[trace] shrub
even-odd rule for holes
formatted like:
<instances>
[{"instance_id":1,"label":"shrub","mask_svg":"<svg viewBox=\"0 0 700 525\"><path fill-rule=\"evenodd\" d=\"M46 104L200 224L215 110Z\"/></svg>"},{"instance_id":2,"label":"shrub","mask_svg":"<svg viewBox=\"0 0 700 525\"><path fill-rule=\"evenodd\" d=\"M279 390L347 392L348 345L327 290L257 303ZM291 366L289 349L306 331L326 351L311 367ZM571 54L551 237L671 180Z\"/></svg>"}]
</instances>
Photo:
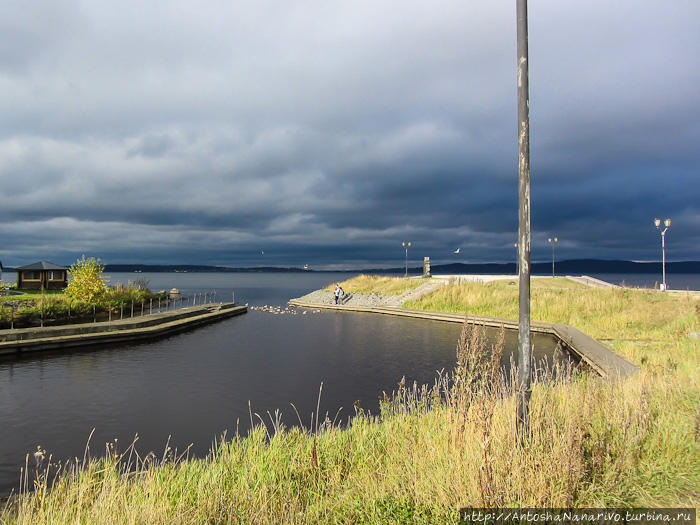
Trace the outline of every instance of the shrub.
<instances>
[{"instance_id":1,"label":"shrub","mask_svg":"<svg viewBox=\"0 0 700 525\"><path fill-rule=\"evenodd\" d=\"M135 282L129 282L128 286L125 286L121 283L117 283L113 286L108 288L102 297L102 302L105 307L117 308L121 305L137 304L161 297L163 298L166 296L159 296L148 289L148 281L142 279Z\"/></svg>"},{"instance_id":2,"label":"shrub","mask_svg":"<svg viewBox=\"0 0 700 525\"><path fill-rule=\"evenodd\" d=\"M104 294L107 288L104 282L105 278L102 275L104 268L99 259L92 258L86 259L83 254L82 258L77 260L75 264L71 266L69 271L72 277L66 289L66 295L73 300L89 304L96 304Z\"/></svg>"}]
</instances>

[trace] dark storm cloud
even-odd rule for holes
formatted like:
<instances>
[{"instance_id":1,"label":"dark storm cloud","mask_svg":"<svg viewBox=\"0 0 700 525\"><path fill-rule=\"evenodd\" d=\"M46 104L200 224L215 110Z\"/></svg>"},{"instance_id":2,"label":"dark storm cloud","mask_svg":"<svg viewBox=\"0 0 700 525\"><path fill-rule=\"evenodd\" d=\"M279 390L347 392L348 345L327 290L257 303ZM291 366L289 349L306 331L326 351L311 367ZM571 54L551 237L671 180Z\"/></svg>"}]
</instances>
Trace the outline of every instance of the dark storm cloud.
<instances>
[{"instance_id":1,"label":"dark storm cloud","mask_svg":"<svg viewBox=\"0 0 700 525\"><path fill-rule=\"evenodd\" d=\"M3 2L0 6L0 112L0 234L5 265L45 258L67 263L83 252L113 262L312 265L333 267L393 264L402 257L401 240L412 240L416 259L428 254L436 262L457 260L451 251L462 245L463 261L513 260L517 216L514 6L509 3L396 2L207 2L107 3ZM697 175L700 164L700 70L697 2L553 2L530 2L533 258L548 258L547 235L559 235L561 257L658 258L658 234L650 222L654 216L672 216L674 223L668 238L670 259L700 258L700 193Z\"/></svg>"}]
</instances>

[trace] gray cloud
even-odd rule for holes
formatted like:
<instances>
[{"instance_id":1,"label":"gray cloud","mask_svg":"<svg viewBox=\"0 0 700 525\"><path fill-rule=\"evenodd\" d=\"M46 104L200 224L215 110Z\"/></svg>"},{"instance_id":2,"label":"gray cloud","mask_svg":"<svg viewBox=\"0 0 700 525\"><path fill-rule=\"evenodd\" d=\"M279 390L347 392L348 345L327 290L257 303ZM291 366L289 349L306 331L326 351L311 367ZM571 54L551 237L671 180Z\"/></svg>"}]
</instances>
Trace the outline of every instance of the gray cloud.
<instances>
[{"instance_id":1,"label":"gray cloud","mask_svg":"<svg viewBox=\"0 0 700 525\"><path fill-rule=\"evenodd\" d=\"M15 265L46 257L64 263L85 252L109 262L260 264L259 249L266 249L266 264L312 264L317 267L395 264L402 240L413 240L417 258L427 254L437 261L453 261L452 250L461 245L467 261L512 260L517 217L514 5L446 0L436 2L306 2L299 6L283 2L136 3L4 2L0 8L0 33L8 44L0 48L0 229L2 262ZM674 217L669 239L670 259L699 259L700 91L700 36L695 28L700 6L693 0L663 4L631 2L530 2L530 36L534 258L548 258L547 235L559 235L561 257L657 259L658 234L649 222L655 215Z\"/></svg>"}]
</instances>

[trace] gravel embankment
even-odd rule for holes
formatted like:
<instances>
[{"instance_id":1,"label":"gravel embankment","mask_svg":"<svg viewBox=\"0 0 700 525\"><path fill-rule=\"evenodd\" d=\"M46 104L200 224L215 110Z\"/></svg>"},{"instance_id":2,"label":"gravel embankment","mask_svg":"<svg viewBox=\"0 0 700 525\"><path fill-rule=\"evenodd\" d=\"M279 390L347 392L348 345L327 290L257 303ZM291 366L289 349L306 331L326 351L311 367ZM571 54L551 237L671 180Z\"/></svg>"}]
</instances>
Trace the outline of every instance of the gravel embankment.
<instances>
[{"instance_id":1,"label":"gravel embankment","mask_svg":"<svg viewBox=\"0 0 700 525\"><path fill-rule=\"evenodd\" d=\"M343 299L342 305L353 306L373 307L382 306L400 307L405 302L409 300L413 300L433 291L445 284L445 281L429 281L415 289L407 291L400 295L385 295L373 293L369 294L353 293ZM316 290L302 297L295 299L301 302L312 304L325 305L330 305L335 304L333 293L328 291Z\"/></svg>"},{"instance_id":2,"label":"gravel embankment","mask_svg":"<svg viewBox=\"0 0 700 525\"><path fill-rule=\"evenodd\" d=\"M368 307L383 306L387 298L392 297L378 294L353 294L343 302L344 305L351 306L364 306ZM298 301L306 303L324 305L330 305L335 304L333 293L321 290L317 290L297 299Z\"/></svg>"}]
</instances>

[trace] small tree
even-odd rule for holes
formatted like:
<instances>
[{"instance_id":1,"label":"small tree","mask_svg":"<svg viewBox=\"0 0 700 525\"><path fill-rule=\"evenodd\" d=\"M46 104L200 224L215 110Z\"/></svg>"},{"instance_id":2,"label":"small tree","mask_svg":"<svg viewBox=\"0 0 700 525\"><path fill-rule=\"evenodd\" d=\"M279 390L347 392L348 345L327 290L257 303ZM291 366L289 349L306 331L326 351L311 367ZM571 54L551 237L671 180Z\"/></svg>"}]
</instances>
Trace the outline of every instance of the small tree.
<instances>
[{"instance_id":1,"label":"small tree","mask_svg":"<svg viewBox=\"0 0 700 525\"><path fill-rule=\"evenodd\" d=\"M104 268L100 260L92 257L87 260L84 255L79 259L70 267L69 271L72 277L66 289L66 293L71 299L87 303L93 304L97 302L105 292L107 288L104 282L105 278L102 275Z\"/></svg>"}]
</instances>

